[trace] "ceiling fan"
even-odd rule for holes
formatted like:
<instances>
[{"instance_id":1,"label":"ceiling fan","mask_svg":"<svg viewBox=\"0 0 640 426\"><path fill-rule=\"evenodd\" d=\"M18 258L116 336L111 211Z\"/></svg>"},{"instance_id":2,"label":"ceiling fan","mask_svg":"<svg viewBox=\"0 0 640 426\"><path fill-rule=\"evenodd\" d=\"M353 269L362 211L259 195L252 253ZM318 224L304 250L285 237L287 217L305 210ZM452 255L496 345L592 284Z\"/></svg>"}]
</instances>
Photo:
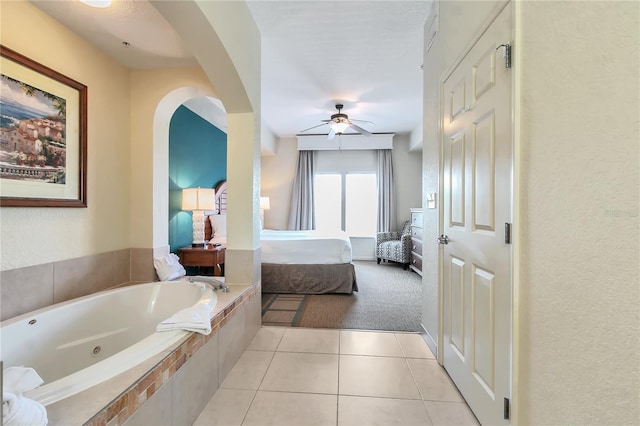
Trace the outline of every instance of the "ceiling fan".
<instances>
[{"instance_id":1,"label":"ceiling fan","mask_svg":"<svg viewBox=\"0 0 640 426\"><path fill-rule=\"evenodd\" d=\"M327 139L329 140L333 139L336 134L341 135L346 129L350 127L357 132L365 136L371 136L372 134L365 129L355 124L354 122L367 123L373 124L373 122L361 120L350 120L347 114L341 113L341 111L344 107L343 103L334 105L338 111L338 113L331 115L331 118L327 120L322 120L323 123L303 130L300 133L328 124L330 129Z\"/></svg>"}]
</instances>

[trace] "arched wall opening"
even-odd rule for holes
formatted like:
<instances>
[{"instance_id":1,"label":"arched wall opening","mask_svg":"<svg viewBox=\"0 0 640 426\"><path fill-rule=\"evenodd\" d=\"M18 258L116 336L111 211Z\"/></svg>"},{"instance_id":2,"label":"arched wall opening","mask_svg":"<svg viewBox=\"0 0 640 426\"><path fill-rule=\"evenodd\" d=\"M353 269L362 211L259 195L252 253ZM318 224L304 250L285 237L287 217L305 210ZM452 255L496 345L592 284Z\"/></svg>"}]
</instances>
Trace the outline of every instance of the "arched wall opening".
<instances>
[{"instance_id":1,"label":"arched wall opening","mask_svg":"<svg viewBox=\"0 0 640 426\"><path fill-rule=\"evenodd\" d=\"M153 1L153 5L182 38L197 60L202 70L224 104L227 112L227 180L228 184L227 247L225 258L225 276L228 283L255 284L260 282L259 206L260 128L261 37L250 12L245 2L198 2L190 0L179 2ZM164 98L154 118L154 148L153 159L153 191L155 195L152 204L154 221L152 238L155 254L160 252L156 249L161 245L167 250L168 231L158 224L166 222L167 190L167 156L166 137L169 115L166 110L174 111L180 99Z\"/></svg>"},{"instance_id":2,"label":"arched wall opening","mask_svg":"<svg viewBox=\"0 0 640 426\"><path fill-rule=\"evenodd\" d=\"M193 213L182 209L182 198L183 190L189 188L204 188L213 189L222 182L227 180L227 152L226 115L219 100L208 97L190 98L176 110L171 119L169 134L169 218L168 231L170 251L176 254L181 247L191 246L193 239Z\"/></svg>"},{"instance_id":3,"label":"arched wall opening","mask_svg":"<svg viewBox=\"0 0 640 426\"><path fill-rule=\"evenodd\" d=\"M170 121L176 110L184 103L190 99L205 96L213 98L222 105L213 93L200 87L190 86L176 89L165 95L158 104L154 113L153 134L153 246L156 251L155 255L165 255L169 253L169 134Z\"/></svg>"},{"instance_id":4,"label":"arched wall opening","mask_svg":"<svg viewBox=\"0 0 640 426\"><path fill-rule=\"evenodd\" d=\"M257 283L260 278L260 266L258 232L259 225L258 206L259 182L259 170L255 169L259 161L259 136L256 140L254 113L227 113L227 179L231 189L228 198L228 229L227 248L225 259L225 275L229 283ZM198 86L188 86L172 90L162 97L155 109L153 120L152 211L153 222L152 226L153 256L158 257L169 254L169 133L170 121L177 108L189 99L204 96L216 98L210 91Z\"/></svg>"}]
</instances>

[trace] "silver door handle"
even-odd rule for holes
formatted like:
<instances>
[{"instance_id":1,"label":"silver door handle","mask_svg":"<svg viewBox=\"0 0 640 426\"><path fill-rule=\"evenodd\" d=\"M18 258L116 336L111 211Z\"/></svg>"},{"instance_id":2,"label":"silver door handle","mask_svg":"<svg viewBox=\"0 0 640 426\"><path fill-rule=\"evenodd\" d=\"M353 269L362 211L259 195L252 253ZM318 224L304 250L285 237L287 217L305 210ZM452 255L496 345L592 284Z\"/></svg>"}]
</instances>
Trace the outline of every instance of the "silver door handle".
<instances>
[{"instance_id":1,"label":"silver door handle","mask_svg":"<svg viewBox=\"0 0 640 426\"><path fill-rule=\"evenodd\" d=\"M449 239L447 235L441 234L437 239L438 243L441 244L447 244L449 243Z\"/></svg>"}]
</instances>

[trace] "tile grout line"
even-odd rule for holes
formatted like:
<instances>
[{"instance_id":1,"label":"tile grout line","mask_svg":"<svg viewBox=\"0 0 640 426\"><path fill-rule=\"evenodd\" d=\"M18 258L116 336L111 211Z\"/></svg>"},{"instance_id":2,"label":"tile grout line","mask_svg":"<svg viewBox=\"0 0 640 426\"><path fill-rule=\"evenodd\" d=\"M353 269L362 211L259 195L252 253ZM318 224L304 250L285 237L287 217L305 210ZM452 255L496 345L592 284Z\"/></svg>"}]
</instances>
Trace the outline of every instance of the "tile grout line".
<instances>
[{"instance_id":1,"label":"tile grout line","mask_svg":"<svg viewBox=\"0 0 640 426\"><path fill-rule=\"evenodd\" d=\"M403 346L398 338L397 333L394 333L394 337L397 343L400 348L404 358L407 358L407 355L405 350Z\"/></svg>"},{"instance_id":2,"label":"tile grout line","mask_svg":"<svg viewBox=\"0 0 640 426\"><path fill-rule=\"evenodd\" d=\"M343 330L339 329L338 332L338 372L337 383L336 406L336 413L335 422L336 426L339 424L340 399L340 370L342 354L341 342Z\"/></svg>"},{"instance_id":3,"label":"tile grout line","mask_svg":"<svg viewBox=\"0 0 640 426\"><path fill-rule=\"evenodd\" d=\"M410 372L415 385L420 395L422 404L421 404L424 411L429 421L433 426L434 422L425 403L424 396L415 376L415 374L408 361L408 359L416 359L414 358L407 357L404 348L398 339L396 334L396 338L402 349L405 354L405 362Z\"/></svg>"},{"instance_id":4,"label":"tile grout line","mask_svg":"<svg viewBox=\"0 0 640 426\"><path fill-rule=\"evenodd\" d=\"M421 399L422 405L422 407L427 416L427 417L432 425L434 424L433 420L430 415L425 403L425 397L422 392L419 385L418 386L417 380L413 371L413 370L409 364L407 358L405 358L405 362L410 372L415 385L418 390Z\"/></svg>"},{"instance_id":5,"label":"tile grout line","mask_svg":"<svg viewBox=\"0 0 640 426\"><path fill-rule=\"evenodd\" d=\"M274 351L273 350L272 355L268 365L257 388L249 405L245 413L241 422L241 426L243 425L250 410L254 402L258 392L263 382L272 363L278 348L281 342L284 337L284 332L283 332ZM285 331L286 333L286 328Z\"/></svg>"},{"instance_id":6,"label":"tile grout line","mask_svg":"<svg viewBox=\"0 0 640 426\"><path fill-rule=\"evenodd\" d=\"M415 376L415 374L408 361L408 359L412 359L414 358L409 358L406 353L405 349L398 338L397 334L394 334L395 337L397 342L401 349L404 355L403 359L410 373L415 386L418 391L420 398L423 403L422 405L424 406L424 396ZM426 407L425 405L425 409L426 411Z\"/></svg>"},{"instance_id":7,"label":"tile grout line","mask_svg":"<svg viewBox=\"0 0 640 426\"><path fill-rule=\"evenodd\" d=\"M261 390L264 392L294 394L319 395L335 395L336 399L335 424L338 425L340 409L340 383L341 363L343 355L352 356L361 356L377 358L389 358L404 359L404 363L409 369L413 382L417 389L419 397L415 399L395 396L364 395L356 394L345 394L344 396L359 398L371 398L385 400L412 401L420 401L422 409L430 423L428 424L433 424L433 420L425 402L447 402L465 405L465 401L446 401L429 399L425 401L425 396L418 385L416 378L416 374L411 367L409 363L411 359L427 361L437 361L431 358L416 358L408 356L404 348L400 342L396 333L394 336L403 354L402 357L395 356L344 354L342 352L341 338L345 331L339 328L338 332L337 353L338 358L337 369L337 393L329 392L294 391L282 390ZM331 355L331 352L320 352L316 350L304 352L278 351L288 331L294 329L288 327L279 337L275 350L272 353L269 363L255 392L247 410L244 415L241 424L245 422L249 411L251 408L269 370L275 357L276 352L321 355Z\"/></svg>"},{"instance_id":8,"label":"tile grout line","mask_svg":"<svg viewBox=\"0 0 640 426\"><path fill-rule=\"evenodd\" d=\"M419 394L422 401L424 401L424 396L419 386L416 378L412 368L411 367L406 357L404 359L406 365L410 372L413 382L417 389Z\"/></svg>"}]
</instances>

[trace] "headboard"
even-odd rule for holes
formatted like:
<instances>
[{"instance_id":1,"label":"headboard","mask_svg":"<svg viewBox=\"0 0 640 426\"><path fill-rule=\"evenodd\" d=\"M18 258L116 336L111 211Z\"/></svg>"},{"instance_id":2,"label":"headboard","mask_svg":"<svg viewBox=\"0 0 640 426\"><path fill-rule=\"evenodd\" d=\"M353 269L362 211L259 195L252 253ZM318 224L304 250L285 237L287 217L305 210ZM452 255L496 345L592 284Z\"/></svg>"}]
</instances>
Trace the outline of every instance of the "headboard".
<instances>
[{"instance_id":1,"label":"headboard","mask_svg":"<svg viewBox=\"0 0 640 426\"><path fill-rule=\"evenodd\" d=\"M215 204L217 211L213 211L205 212L205 241L209 241L211 239L213 234L210 220L208 220L208 216L212 214L226 214L227 210L227 181L222 181L216 186L215 191Z\"/></svg>"},{"instance_id":2,"label":"headboard","mask_svg":"<svg viewBox=\"0 0 640 426\"><path fill-rule=\"evenodd\" d=\"M218 210L217 214L226 214L227 210L227 181L222 181L216 186L215 191L216 195L215 196L216 202L215 200L217 210Z\"/></svg>"}]
</instances>

